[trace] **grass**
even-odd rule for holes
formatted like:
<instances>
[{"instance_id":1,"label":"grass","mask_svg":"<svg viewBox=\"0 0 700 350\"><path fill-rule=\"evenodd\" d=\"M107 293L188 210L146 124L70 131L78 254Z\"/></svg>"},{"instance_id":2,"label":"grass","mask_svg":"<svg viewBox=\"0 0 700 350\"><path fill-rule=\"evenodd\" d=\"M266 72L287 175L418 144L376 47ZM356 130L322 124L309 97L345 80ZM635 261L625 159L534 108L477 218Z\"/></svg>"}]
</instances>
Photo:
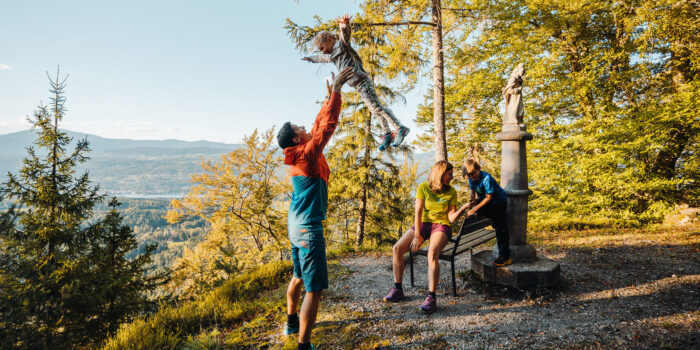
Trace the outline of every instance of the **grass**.
<instances>
[{"instance_id":1,"label":"grass","mask_svg":"<svg viewBox=\"0 0 700 350\"><path fill-rule=\"evenodd\" d=\"M102 346L103 350L133 349L258 349L280 333L285 314L286 302L286 286L291 277L292 265L291 260L266 264L257 269L231 279L221 286L197 300L184 303L178 306L164 306L154 314L137 320L123 327ZM328 252L330 278L336 278L341 274L348 274L347 269L339 265L337 259L355 251L352 246L343 246Z\"/></svg>"},{"instance_id":2,"label":"grass","mask_svg":"<svg viewBox=\"0 0 700 350\"><path fill-rule=\"evenodd\" d=\"M179 306L165 306L153 315L139 319L121 328L116 335L107 340L102 349L108 350L117 349L179 349L202 344L203 349L218 348L209 346L211 339L218 339L224 336L225 332L217 333L220 328L224 329L251 319L255 319L280 303L279 289L284 282L288 281L292 266L291 262L286 261L267 264L255 270L232 279L198 300L187 302Z\"/></svg>"},{"instance_id":3,"label":"grass","mask_svg":"<svg viewBox=\"0 0 700 350\"><path fill-rule=\"evenodd\" d=\"M644 246L661 244L668 245L700 247L700 224L694 224L685 226L655 225L642 228L615 229L605 228L601 229L554 231L534 231L528 232L528 243L538 247L557 249L580 248L595 248L630 245L640 245Z\"/></svg>"}]
</instances>

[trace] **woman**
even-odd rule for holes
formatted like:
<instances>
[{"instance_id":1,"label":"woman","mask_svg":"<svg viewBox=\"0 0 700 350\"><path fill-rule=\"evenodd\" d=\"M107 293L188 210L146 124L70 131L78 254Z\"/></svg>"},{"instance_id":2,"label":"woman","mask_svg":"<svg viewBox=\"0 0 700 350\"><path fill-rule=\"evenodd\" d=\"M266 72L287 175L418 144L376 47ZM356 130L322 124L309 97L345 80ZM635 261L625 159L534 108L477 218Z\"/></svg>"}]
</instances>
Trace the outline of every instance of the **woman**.
<instances>
[{"instance_id":1,"label":"woman","mask_svg":"<svg viewBox=\"0 0 700 350\"><path fill-rule=\"evenodd\" d=\"M410 250L415 253L421 246L425 240L430 240L428 255L428 281L429 293L420 309L426 313L433 313L437 308L435 292L439 278L439 255L451 237L451 223L468 207L467 203L457 211L457 192L450 184L453 178L453 165L445 161L438 161L432 168L427 182L422 183L417 187L415 206L415 225L405 233L393 247L393 264L394 286L384 300L388 302L397 302L404 299L402 284L404 265L403 256Z\"/></svg>"}]
</instances>

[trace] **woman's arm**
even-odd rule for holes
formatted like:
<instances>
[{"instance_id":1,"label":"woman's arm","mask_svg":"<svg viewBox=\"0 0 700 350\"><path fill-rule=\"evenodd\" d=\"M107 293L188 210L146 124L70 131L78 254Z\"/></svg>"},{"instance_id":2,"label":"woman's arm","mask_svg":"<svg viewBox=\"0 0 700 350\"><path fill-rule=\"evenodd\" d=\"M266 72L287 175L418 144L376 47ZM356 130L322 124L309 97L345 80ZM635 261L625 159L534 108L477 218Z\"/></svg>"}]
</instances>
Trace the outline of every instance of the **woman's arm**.
<instances>
[{"instance_id":1,"label":"woman's arm","mask_svg":"<svg viewBox=\"0 0 700 350\"><path fill-rule=\"evenodd\" d=\"M491 201L492 197L492 195L487 193L485 196L485 199L483 200L469 211L467 214L467 216L471 216L475 214L476 214L477 211Z\"/></svg>"},{"instance_id":2,"label":"woman's arm","mask_svg":"<svg viewBox=\"0 0 700 350\"><path fill-rule=\"evenodd\" d=\"M451 223L455 221L462 213L465 210L469 207L469 203L462 205L462 207L458 210L457 211L456 206L453 205L449 206L448 213L448 218Z\"/></svg>"},{"instance_id":3,"label":"woman's arm","mask_svg":"<svg viewBox=\"0 0 700 350\"><path fill-rule=\"evenodd\" d=\"M420 247L424 241L424 240L420 233L420 229L422 221L422 214L424 206L424 199L416 198L415 204L414 223L414 237L411 243L410 248L412 252L416 252Z\"/></svg>"},{"instance_id":4,"label":"woman's arm","mask_svg":"<svg viewBox=\"0 0 700 350\"><path fill-rule=\"evenodd\" d=\"M415 234L416 236L420 236L420 227L422 223L422 215L424 207L425 201L426 200L422 199L416 198L415 205L414 220L415 230Z\"/></svg>"}]
</instances>

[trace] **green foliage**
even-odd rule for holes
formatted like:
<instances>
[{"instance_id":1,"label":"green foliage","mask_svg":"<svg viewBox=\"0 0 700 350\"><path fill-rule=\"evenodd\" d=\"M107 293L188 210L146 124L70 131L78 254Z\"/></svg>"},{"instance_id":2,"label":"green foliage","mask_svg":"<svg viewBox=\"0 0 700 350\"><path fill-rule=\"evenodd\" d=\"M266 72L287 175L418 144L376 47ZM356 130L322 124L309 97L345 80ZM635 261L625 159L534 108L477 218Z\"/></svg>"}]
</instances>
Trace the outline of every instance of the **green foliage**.
<instances>
[{"instance_id":1,"label":"green foliage","mask_svg":"<svg viewBox=\"0 0 700 350\"><path fill-rule=\"evenodd\" d=\"M411 202L411 193L415 183L415 167L407 162L400 167L395 164L395 154L398 150L393 148L377 154L375 150L378 145L374 137L366 127L370 117L365 107L356 111L344 113L337 131L334 142L326 151L327 160L332 171L329 183L329 205L326 236L331 242L346 244L353 241L360 247L363 243L365 237L377 244L393 241L396 230L401 228L413 211L407 201ZM411 155L407 149L403 148L404 155ZM351 104L353 97L346 95Z\"/></svg>"},{"instance_id":2,"label":"green foliage","mask_svg":"<svg viewBox=\"0 0 700 350\"><path fill-rule=\"evenodd\" d=\"M245 139L242 147L222 156L219 163L203 162L202 167L205 173L193 176L194 185L187 196L182 199L172 201L172 208L168 213L168 221L176 222L188 217L202 217L210 224L211 230L204 239L193 250L185 249L184 256L175 263L172 286L177 289L182 297L191 298L212 289L238 273L276 259L281 260L285 258L284 253L289 249L286 228L286 208L278 201L289 192L289 184L279 178L278 171L282 164L277 148L272 128L261 135L256 131Z\"/></svg>"},{"instance_id":3,"label":"green foliage","mask_svg":"<svg viewBox=\"0 0 700 350\"><path fill-rule=\"evenodd\" d=\"M143 293L152 290L162 276L144 277L154 246L148 247L145 253L130 260L125 255L136 247L131 229L122 224L122 219L116 211L116 202L112 202L109 214L104 219L95 219L93 208L105 198L99 193L99 187L91 185L87 172L75 177L76 167L87 160L88 142L82 139L70 153L66 150L72 139L57 128L64 116L64 95L65 80L60 81L58 76L51 83L51 109L42 105L35 111L34 118L29 120L38 131L35 143L38 150L31 146L18 175L10 174L7 181L0 186L0 194L20 209L14 212L12 207L2 216L0 238L0 341L3 348L45 348L52 349L86 345L99 341L109 332L141 311L147 303Z\"/></svg>"},{"instance_id":4,"label":"green foliage","mask_svg":"<svg viewBox=\"0 0 700 350\"><path fill-rule=\"evenodd\" d=\"M93 334L99 334L101 338L114 333L120 324L127 322L144 310L153 310L156 304L148 299L146 293L152 292L167 281L168 274L167 270L160 272L149 274L156 245L148 245L143 248L144 252L130 259L126 257L139 246L132 230L129 226L123 224L123 219L117 209L120 204L114 197L109 204L110 209L106 216L91 228L90 260L89 265L93 273L91 280L97 287L94 291L93 297L99 306L96 310L97 317L91 318L86 326L90 328Z\"/></svg>"},{"instance_id":5,"label":"green foliage","mask_svg":"<svg viewBox=\"0 0 700 350\"><path fill-rule=\"evenodd\" d=\"M257 298L261 293L277 288L288 279L292 269L291 261L282 261L269 263L230 279L220 286L197 300L186 302L179 306L166 306L150 317L140 319L120 329L117 334L106 342L102 349L151 349L191 347L200 344L211 345L213 341L207 330L217 329L223 325L227 327L237 324L254 314L266 312L267 305L264 299Z\"/></svg>"},{"instance_id":6,"label":"green foliage","mask_svg":"<svg viewBox=\"0 0 700 350\"><path fill-rule=\"evenodd\" d=\"M118 209L124 224L132 228L139 247L131 252L126 256L130 259L144 252L144 248L150 245L157 245L157 249L153 250L151 267L156 271L168 269L174 264L176 260L182 257L186 249L191 249L202 240L210 228L207 221L200 217L187 217L176 223L168 223L165 217L170 207L170 199L119 198L120 205ZM100 217L108 214L110 207L100 204L96 209L96 216ZM158 290L155 294L161 296L167 295L166 290Z\"/></svg>"},{"instance_id":7,"label":"green foliage","mask_svg":"<svg viewBox=\"0 0 700 350\"><path fill-rule=\"evenodd\" d=\"M523 62L527 71L524 84L525 120L535 139L528 143L529 176L534 194L531 198L532 227L580 226L589 220L597 225L634 226L659 221L672 205L696 201L700 196L698 150L698 104L700 61L698 5L693 2L664 0L568 2L563 0L499 2L498 1L442 1L443 37L446 73L445 103L448 150L456 164L466 157L470 147L477 143L486 170L499 177L500 143L494 139L501 127L503 99L501 90L514 66ZM354 39L365 62L376 80L395 84L397 91L404 92L416 86L430 59L430 1L401 1L370 0L362 2L353 24ZM333 21L323 22L317 18L317 25L311 27L299 26L288 20L286 28L300 49L308 49L306 43L319 30L334 30ZM415 121L429 129L419 140L424 147L432 146L432 98L429 94Z\"/></svg>"},{"instance_id":8,"label":"green foliage","mask_svg":"<svg viewBox=\"0 0 700 350\"><path fill-rule=\"evenodd\" d=\"M501 145L493 137L500 131L503 105L501 91L510 73L518 63L524 63L527 71L524 81L525 120L535 139L528 143L529 176L534 194L531 198L531 228L597 225L632 226L659 221L672 205L697 198L699 193L697 160L699 120L696 115L699 83L698 6L688 1L570 2L560 0L499 2L485 0L444 7L453 8L452 35L445 36L447 137L449 153L464 159L474 142L479 145L486 170L498 177ZM418 123L429 126L433 115L429 103L419 109Z\"/></svg>"}]
</instances>

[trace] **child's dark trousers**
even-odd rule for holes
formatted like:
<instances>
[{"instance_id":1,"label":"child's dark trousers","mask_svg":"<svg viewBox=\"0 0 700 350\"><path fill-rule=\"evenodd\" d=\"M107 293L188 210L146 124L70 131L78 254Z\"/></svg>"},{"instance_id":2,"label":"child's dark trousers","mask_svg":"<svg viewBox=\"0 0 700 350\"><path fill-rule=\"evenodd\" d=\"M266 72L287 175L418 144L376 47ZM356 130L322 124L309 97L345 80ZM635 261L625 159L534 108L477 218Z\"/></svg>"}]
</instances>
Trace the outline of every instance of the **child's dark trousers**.
<instances>
[{"instance_id":1,"label":"child's dark trousers","mask_svg":"<svg viewBox=\"0 0 700 350\"><path fill-rule=\"evenodd\" d=\"M490 202L476 212L478 213L476 214L490 218L492 220L492 224L496 232L497 243L499 255L505 258L510 258L509 241L509 234L506 222L506 215L507 203L497 204Z\"/></svg>"}]
</instances>

